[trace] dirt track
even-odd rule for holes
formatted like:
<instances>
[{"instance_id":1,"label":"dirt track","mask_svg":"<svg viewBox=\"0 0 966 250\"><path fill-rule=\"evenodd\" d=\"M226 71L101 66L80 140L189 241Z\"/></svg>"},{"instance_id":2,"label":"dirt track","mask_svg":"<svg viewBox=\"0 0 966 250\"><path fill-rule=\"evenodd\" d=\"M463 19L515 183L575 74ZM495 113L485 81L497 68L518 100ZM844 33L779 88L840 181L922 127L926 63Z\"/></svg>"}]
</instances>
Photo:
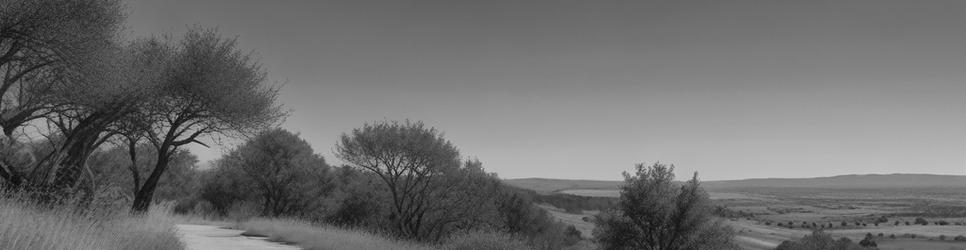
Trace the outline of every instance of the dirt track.
<instances>
[{"instance_id":1,"label":"dirt track","mask_svg":"<svg viewBox=\"0 0 966 250\"><path fill-rule=\"evenodd\" d=\"M180 224L176 226L180 234L182 240L186 245L186 249L191 250L257 250L265 249L276 250L288 250L301 249L297 247L266 241L264 237L253 237L240 235L244 231L238 230L226 229L215 226L205 225Z\"/></svg>"}]
</instances>

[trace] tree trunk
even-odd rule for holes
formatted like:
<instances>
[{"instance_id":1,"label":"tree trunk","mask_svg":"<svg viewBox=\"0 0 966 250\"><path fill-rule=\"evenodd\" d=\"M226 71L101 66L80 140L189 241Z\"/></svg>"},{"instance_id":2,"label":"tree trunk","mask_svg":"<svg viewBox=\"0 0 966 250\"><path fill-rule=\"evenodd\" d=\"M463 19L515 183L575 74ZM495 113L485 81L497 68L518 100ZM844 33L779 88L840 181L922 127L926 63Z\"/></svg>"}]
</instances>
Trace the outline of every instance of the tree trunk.
<instances>
[{"instance_id":1,"label":"tree trunk","mask_svg":"<svg viewBox=\"0 0 966 250\"><path fill-rule=\"evenodd\" d=\"M153 195L162 174L165 170L168 164L170 151L173 151L169 143L166 142L158 149L157 160L156 164L150 175L147 178L135 197L132 208L132 213L142 213L148 211L149 208L153 199Z\"/></svg>"}]
</instances>

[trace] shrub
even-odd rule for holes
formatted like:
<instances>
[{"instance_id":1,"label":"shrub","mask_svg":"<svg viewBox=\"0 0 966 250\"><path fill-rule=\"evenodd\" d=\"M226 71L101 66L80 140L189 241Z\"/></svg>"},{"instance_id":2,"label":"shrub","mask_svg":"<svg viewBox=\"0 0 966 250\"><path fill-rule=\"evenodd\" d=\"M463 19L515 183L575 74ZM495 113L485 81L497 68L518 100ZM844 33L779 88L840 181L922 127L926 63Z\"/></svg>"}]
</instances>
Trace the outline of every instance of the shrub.
<instances>
[{"instance_id":1,"label":"shrub","mask_svg":"<svg viewBox=\"0 0 966 250\"><path fill-rule=\"evenodd\" d=\"M875 242L871 233L868 233L865 238L859 242L859 246L872 248L877 247L877 243Z\"/></svg>"},{"instance_id":2,"label":"shrub","mask_svg":"<svg viewBox=\"0 0 966 250\"><path fill-rule=\"evenodd\" d=\"M959 235L955 237L954 236L953 240L958 241L966 241L966 236L960 235Z\"/></svg>"},{"instance_id":3,"label":"shrub","mask_svg":"<svg viewBox=\"0 0 966 250\"><path fill-rule=\"evenodd\" d=\"M946 240L946 236L945 235L941 235L937 238L940 240Z\"/></svg>"},{"instance_id":4,"label":"shrub","mask_svg":"<svg viewBox=\"0 0 966 250\"><path fill-rule=\"evenodd\" d=\"M915 224L926 225L930 224L929 223L928 221L923 218L919 217L917 218L915 218Z\"/></svg>"}]
</instances>

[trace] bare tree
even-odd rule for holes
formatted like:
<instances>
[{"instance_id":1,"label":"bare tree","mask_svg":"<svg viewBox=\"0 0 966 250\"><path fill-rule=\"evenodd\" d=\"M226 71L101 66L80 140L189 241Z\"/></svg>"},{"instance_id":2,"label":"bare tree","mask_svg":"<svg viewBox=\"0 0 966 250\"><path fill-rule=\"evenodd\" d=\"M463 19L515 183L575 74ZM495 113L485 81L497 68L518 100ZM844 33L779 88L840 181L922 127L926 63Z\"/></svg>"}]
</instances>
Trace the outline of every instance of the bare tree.
<instances>
[{"instance_id":1,"label":"bare tree","mask_svg":"<svg viewBox=\"0 0 966 250\"><path fill-rule=\"evenodd\" d=\"M597 225L594 234L603 249L648 249L659 250L682 249L723 249L736 248L731 242L732 232L721 225L711 217L711 209L707 195L700 187L696 174L685 184L674 183L673 167L657 163L651 166L638 163L634 176L625 172L625 184L621 188L621 194L617 210L599 215L596 221Z\"/></svg>"}]
</instances>

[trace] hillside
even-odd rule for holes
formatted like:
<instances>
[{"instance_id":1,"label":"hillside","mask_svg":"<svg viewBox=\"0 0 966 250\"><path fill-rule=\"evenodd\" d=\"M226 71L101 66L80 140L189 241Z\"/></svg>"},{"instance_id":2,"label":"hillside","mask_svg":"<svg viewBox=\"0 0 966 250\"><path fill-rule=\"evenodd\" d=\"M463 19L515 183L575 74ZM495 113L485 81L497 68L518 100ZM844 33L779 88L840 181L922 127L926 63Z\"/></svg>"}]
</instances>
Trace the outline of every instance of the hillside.
<instances>
[{"instance_id":1,"label":"hillside","mask_svg":"<svg viewBox=\"0 0 966 250\"><path fill-rule=\"evenodd\" d=\"M828 177L804 178L762 178L737 180L709 181L703 182L703 186L708 189L747 188L751 187L798 188L848 188L852 189L859 188L908 188L961 187L966 188L966 176L960 175L903 174L869 174L865 175L844 175ZM532 178L522 178L520 179L509 179L503 180L506 184L520 188L533 190L542 193L550 193L565 190L617 190L623 181L579 180Z\"/></svg>"}]
</instances>

